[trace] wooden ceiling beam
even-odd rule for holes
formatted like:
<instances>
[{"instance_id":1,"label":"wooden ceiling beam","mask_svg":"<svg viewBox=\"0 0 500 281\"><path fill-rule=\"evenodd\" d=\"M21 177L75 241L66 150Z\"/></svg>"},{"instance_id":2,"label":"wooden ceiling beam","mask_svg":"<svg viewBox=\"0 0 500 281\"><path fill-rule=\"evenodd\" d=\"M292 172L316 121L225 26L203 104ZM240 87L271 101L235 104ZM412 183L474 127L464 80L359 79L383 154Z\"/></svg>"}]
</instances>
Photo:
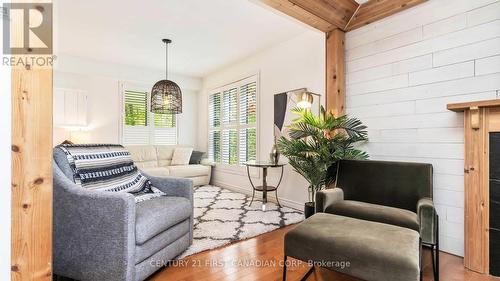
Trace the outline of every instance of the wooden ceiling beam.
<instances>
[{"instance_id":1,"label":"wooden ceiling beam","mask_svg":"<svg viewBox=\"0 0 500 281\"><path fill-rule=\"evenodd\" d=\"M325 20L307 11L291 2L287 0L261 0L259 1L281 12L302 22L308 25L320 30L324 32L328 32L336 28L336 26Z\"/></svg>"},{"instance_id":2,"label":"wooden ceiling beam","mask_svg":"<svg viewBox=\"0 0 500 281\"><path fill-rule=\"evenodd\" d=\"M304 10L326 21L340 29L344 29L344 28L352 17L357 9L359 5L353 0L288 0L296 5L300 7Z\"/></svg>"},{"instance_id":3,"label":"wooden ceiling beam","mask_svg":"<svg viewBox=\"0 0 500 281\"><path fill-rule=\"evenodd\" d=\"M356 29L392 15L425 2L429 0L370 0L360 6L358 10L353 17L349 24L346 26L345 31L350 31Z\"/></svg>"}]
</instances>

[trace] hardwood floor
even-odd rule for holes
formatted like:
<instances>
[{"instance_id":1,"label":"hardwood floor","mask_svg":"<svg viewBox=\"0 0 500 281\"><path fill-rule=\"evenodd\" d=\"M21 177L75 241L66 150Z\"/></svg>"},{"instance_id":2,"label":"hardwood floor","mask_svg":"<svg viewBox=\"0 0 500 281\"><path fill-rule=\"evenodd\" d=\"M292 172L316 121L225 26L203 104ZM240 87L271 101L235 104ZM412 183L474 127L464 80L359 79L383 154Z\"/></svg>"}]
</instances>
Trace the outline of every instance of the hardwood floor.
<instances>
[{"instance_id":1,"label":"hardwood floor","mask_svg":"<svg viewBox=\"0 0 500 281\"><path fill-rule=\"evenodd\" d=\"M213 250L200 253L186 258L173 265L159 271L148 280L153 281L168 281L172 280L179 281L201 281L224 280L228 281L239 280L247 281L270 280L281 280L282 276L283 246L283 236L293 225L263 235ZM463 259L446 253L441 253L441 272L440 276L442 281L500 281L499 278L489 277L466 270L463 266ZM357 281L357 279L323 269L316 269L306 280L311 281L324 281L328 280L343 281ZM287 280L300 280L308 270L307 265L299 261L288 259L297 264L288 267ZM433 281L430 251L424 250L424 281Z\"/></svg>"}]
</instances>

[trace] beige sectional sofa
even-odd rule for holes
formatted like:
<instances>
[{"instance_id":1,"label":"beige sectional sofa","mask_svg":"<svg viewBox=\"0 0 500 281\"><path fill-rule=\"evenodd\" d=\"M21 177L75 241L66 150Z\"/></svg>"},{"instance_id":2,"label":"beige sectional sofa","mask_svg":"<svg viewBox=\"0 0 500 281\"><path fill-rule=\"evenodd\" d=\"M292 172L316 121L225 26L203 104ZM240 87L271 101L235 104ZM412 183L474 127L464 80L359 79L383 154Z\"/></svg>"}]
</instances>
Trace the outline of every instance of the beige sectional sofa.
<instances>
[{"instance_id":1,"label":"beige sectional sofa","mask_svg":"<svg viewBox=\"0 0 500 281\"><path fill-rule=\"evenodd\" d=\"M206 159L202 159L201 164L179 165L171 166L171 162L175 148L178 147L188 147L190 146L174 145L134 145L126 147L131 154L135 164L144 172L153 176L185 178L193 180L194 186L207 185L210 183L212 164Z\"/></svg>"}]
</instances>

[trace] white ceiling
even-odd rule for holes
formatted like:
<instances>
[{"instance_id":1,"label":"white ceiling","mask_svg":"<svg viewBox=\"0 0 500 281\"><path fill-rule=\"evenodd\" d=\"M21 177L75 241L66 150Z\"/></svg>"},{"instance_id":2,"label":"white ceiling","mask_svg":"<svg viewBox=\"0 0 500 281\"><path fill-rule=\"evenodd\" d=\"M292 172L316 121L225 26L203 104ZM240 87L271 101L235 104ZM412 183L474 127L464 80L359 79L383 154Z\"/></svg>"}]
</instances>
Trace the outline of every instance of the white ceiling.
<instances>
[{"instance_id":1,"label":"white ceiling","mask_svg":"<svg viewBox=\"0 0 500 281\"><path fill-rule=\"evenodd\" d=\"M173 42L169 49L170 71L179 74L201 77L223 66L248 56L256 52L296 36L311 29L300 23L251 0L147 0L142 1L120 0L58 0L56 10L56 50L60 53L107 62L129 65L152 69L164 69L164 47L161 38L171 38Z\"/></svg>"}]
</instances>

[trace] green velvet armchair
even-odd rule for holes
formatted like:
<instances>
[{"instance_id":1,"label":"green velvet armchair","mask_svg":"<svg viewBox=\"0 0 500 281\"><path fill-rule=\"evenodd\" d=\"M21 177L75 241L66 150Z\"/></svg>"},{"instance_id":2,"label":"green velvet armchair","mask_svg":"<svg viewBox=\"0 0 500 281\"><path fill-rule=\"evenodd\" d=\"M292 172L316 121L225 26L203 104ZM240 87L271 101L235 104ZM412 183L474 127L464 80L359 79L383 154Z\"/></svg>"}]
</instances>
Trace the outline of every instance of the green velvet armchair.
<instances>
[{"instance_id":1,"label":"green velvet armchair","mask_svg":"<svg viewBox=\"0 0 500 281\"><path fill-rule=\"evenodd\" d=\"M430 247L432 252L434 274L435 280L439 280L439 241L438 216L433 203L433 173L432 164L379 161L367 161L345 160L340 162L337 174L337 180L335 186L317 193L316 198L316 211L389 224L412 229L420 233L423 245Z\"/></svg>"}]
</instances>

